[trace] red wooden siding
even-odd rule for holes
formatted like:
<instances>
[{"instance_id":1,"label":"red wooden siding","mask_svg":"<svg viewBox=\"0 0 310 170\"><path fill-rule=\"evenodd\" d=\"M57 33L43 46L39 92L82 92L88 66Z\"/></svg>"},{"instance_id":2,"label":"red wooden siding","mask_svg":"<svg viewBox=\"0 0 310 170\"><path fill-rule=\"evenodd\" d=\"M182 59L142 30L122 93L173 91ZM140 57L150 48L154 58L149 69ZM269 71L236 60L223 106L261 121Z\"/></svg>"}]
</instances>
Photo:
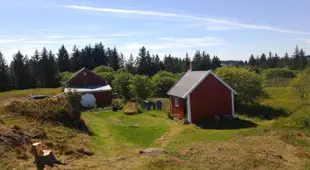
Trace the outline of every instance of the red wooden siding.
<instances>
[{"instance_id":1,"label":"red wooden siding","mask_svg":"<svg viewBox=\"0 0 310 170\"><path fill-rule=\"evenodd\" d=\"M191 121L194 123L205 119L213 116L217 114L232 114L231 95L231 91L224 85L219 81L212 75L209 75L194 89L190 95L191 113Z\"/></svg>"},{"instance_id":2,"label":"red wooden siding","mask_svg":"<svg viewBox=\"0 0 310 170\"><path fill-rule=\"evenodd\" d=\"M106 85L106 81L104 80L99 76L89 70L85 69L80 72L74 77L69 81L66 84L67 87L75 87L87 85ZM86 73L86 75L83 74Z\"/></svg>"},{"instance_id":3,"label":"red wooden siding","mask_svg":"<svg viewBox=\"0 0 310 170\"><path fill-rule=\"evenodd\" d=\"M174 98L172 95L171 100L172 113L175 117L176 116L180 119L182 119L184 116L184 108L186 104L186 101L183 99L182 98L178 98L179 105L177 108L175 105Z\"/></svg>"},{"instance_id":4,"label":"red wooden siding","mask_svg":"<svg viewBox=\"0 0 310 170\"><path fill-rule=\"evenodd\" d=\"M91 93L95 96L96 100L98 106L106 106L111 105L112 99L112 93L111 91L107 91L105 92L101 92Z\"/></svg>"}]
</instances>

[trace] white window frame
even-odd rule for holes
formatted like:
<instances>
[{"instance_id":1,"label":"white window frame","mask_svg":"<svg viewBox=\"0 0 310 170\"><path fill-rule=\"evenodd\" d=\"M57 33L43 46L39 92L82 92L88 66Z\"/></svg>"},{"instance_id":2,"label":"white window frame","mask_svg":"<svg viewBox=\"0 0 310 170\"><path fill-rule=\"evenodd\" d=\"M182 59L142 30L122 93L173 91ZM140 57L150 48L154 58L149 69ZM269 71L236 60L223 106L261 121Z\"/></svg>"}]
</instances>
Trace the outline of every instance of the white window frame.
<instances>
[{"instance_id":1,"label":"white window frame","mask_svg":"<svg viewBox=\"0 0 310 170\"><path fill-rule=\"evenodd\" d=\"M179 98L178 97L174 97L174 105L175 107L179 107Z\"/></svg>"}]
</instances>

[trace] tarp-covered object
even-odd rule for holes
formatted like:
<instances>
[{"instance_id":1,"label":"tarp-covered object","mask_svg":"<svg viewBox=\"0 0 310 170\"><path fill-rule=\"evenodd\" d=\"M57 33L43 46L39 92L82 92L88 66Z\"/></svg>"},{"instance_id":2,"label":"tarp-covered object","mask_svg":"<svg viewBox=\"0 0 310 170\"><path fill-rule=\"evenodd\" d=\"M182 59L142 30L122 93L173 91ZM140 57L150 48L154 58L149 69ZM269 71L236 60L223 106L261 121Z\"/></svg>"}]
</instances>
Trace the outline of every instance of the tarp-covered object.
<instances>
[{"instance_id":1,"label":"tarp-covered object","mask_svg":"<svg viewBox=\"0 0 310 170\"><path fill-rule=\"evenodd\" d=\"M96 99L94 95L89 93L84 94L81 98L81 101L80 102L83 107L93 107L96 103Z\"/></svg>"}]
</instances>

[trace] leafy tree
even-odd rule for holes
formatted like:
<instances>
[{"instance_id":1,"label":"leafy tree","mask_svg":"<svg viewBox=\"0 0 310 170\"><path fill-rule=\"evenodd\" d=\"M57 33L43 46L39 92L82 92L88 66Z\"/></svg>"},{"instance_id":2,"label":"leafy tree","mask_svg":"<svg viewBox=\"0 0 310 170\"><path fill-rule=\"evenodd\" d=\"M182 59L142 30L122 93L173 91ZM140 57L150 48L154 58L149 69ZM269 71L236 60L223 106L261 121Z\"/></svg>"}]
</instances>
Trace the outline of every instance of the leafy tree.
<instances>
[{"instance_id":1,"label":"leafy tree","mask_svg":"<svg viewBox=\"0 0 310 170\"><path fill-rule=\"evenodd\" d=\"M62 72L58 74L59 79L59 83L60 85L64 85L64 83L68 80L73 76L74 76L75 73L67 72Z\"/></svg>"},{"instance_id":2,"label":"leafy tree","mask_svg":"<svg viewBox=\"0 0 310 170\"><path fill-rule=\"evenodd\" d=\"M169 72L165 71L160 71L152 77L152 81L154 85L155 89L156 96L160 97L164 97L170 88L174 85L177 80L173 74Z\"/></svg>"},{"instance_id":3,"label":"leafy tree","mask_svg":"<svg viewBox=\"0 0 310 170\"><path fill-rule=\"evenodd\" d=\"M126 100L130 99L132 96L130 92L130 88L129 87L132 76L130 73L126 72L121 72L117 74L116 73L115 78L112 83L114 92Z\"/></svg>"},{"instance_id":4,"label":"leafy tree","mask_svg":"<svg viewBox=\"0 0 310 170\"><path fill-rule=\"evenodd\" d=\"M310 91L310 70L309 68L307 69L298 75L297 76L292 82L291 84L293 88L294 89L298 92L301 99L305 102L307 99L309 95Z\"/></svg>"},{"instance_id":5,"label":"leafy tree","mask_svg":"<svg viewBox=\"0 0 310 170\"><path fill-rule=\"evenodd\" d=\"M60 72L70 71L70 64L68 51L66 49L64 45L62 45L58 51L57 55L58 57L57 61L58 67Z\"/></svg>"},{"instance_id":6,"label":"leafy tree","mask_svg":"<svg viewBox=\"0 0 310 170\"><path fill-rule=\"evenodd\" d=\"M150 79L146 76L142 75L135 75L130 81L130 90L134 97L139 101L146 99L149 97L151 97L153 92L154 86Z\"/></svg>"},{"instance_id":7,"label":"leafy tree","mask_svg":"<svg viewBox=\"0 0 310 170\"><path fill-rule=\"evenodd\" d=\"M0 91L2 92L10 89L9 71L8 69L9 69L3 56L1 52L0 53Z\"/></svg>"},{"instance_id":8,"label":"leafy tree","mask_svg":"<svg viewBox=\"0 0 310 170\"><path fill-rule=\"evenodd\" d=\"M234 89L238 92L236 99L238 103L254 103L256 102L263 97L264 93L261 79L256 73L252 72L251 72L245 68L225 67L223 67L216 70L216 74L220 77Z\"/></svg>"}]
</instances>

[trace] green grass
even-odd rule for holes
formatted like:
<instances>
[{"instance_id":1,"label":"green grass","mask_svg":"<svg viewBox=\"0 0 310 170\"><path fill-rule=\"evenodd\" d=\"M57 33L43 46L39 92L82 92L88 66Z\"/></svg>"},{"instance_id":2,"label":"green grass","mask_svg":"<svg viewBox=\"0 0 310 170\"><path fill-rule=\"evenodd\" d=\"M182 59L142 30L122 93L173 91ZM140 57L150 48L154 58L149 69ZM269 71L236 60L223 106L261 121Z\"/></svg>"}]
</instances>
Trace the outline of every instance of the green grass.
<instances>
[{"instance_id":1,"label":"green grass","mask_svg":"<svg viewBox=\"0 0 310 170\"><path fill-rule=\"evenodd\" d=\"M148 147L152 145L155 141L157 139L167 131L169 127L168 120L163 119L158 117L160 112L155 111L151 111L146 113L137 115L131 116L126 115L121 112L86 112L81 116L87 123L90 129L94 134L92 137L92 141L94 146L99 146L103 148L108 147L117 148L125 146L132 147ZM157 114L158 116L152 116Z\"/></svg>"}]
</instances>

